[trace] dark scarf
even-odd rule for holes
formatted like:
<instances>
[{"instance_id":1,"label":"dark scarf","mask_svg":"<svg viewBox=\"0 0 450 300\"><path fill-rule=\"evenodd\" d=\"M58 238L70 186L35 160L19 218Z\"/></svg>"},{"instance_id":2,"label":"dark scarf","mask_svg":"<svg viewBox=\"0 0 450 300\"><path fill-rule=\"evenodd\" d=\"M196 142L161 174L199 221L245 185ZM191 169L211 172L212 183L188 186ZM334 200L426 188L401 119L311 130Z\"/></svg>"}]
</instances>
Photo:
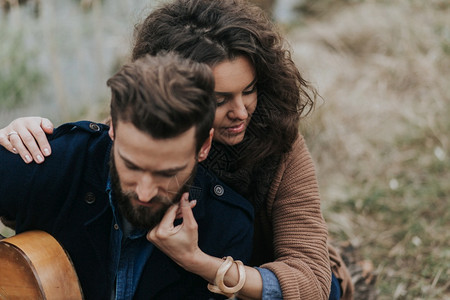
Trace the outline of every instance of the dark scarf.
<instances>
[{"instance_id":1,"label":"dark scarf","mask_svg":"<svg viewBox=\"0 0 450 300\"><path fill-rule=\"evenodd\" d=\"M207 159L202 163L205 167L216 175L220 179L233 189L251 202L255 208L255 213L259 211L264 206L271 183L279 163L280 157L269 156L253 164L244 162L241 157L248 155L245 151L249 151L249 140L255 137L246 136L242 142L233 146L226 145L216 142L212 142L212 147Z\"/></svg>"}]
</instances>

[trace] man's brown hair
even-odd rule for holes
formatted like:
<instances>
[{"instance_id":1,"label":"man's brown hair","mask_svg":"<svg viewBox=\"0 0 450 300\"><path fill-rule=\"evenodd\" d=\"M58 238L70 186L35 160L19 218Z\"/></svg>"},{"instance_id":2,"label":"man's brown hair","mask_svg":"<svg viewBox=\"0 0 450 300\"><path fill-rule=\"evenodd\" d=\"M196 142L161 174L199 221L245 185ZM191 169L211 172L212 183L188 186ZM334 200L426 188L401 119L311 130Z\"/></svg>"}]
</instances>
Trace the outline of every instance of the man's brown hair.
<instances>
[{"instance_id":1,"label":"man's brown hair","mask_svg":"<svg viewBox=\"0 0 450 300\"><path fill-rule=\"evenodd\" d=\"M118 120L132 123L136 128L149 134L154 138L161 139L176 137L194 126L196 127L196 147L198 151L208 137L214 118L216 104L214 96L214 78L211 70L207 65L182 58L172 53L166 53L154 56L146 55L129 64L124 65L118 72L107 81L107 85L111 88L112 93L111 102L111 114L113 126L117 126Z\"/></svg>"}]
</instances>

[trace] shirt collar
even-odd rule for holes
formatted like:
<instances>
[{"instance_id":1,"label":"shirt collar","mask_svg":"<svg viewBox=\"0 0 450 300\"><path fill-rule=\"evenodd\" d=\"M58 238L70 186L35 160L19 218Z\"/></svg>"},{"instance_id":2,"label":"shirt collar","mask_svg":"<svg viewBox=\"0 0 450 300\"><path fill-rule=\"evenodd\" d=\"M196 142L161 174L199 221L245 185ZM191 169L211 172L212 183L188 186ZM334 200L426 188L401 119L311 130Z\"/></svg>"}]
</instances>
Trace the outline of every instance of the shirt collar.
<instances>
[{"instance_id":1,"label":"shirt collar","mask_svg":"<svg viewBox=\"0 0 450 300\"><path fill-rule=\"evenodd\" d=\"M106 190L108 194L109 198L109 202L113 213L114 219L116 223L123 234L123 238L134 239L140 238L146 234L148 230L135 228L127 219L121 216L117 208L116 202L113 196L112 191L111 181L109 176L107 181Z\"/></svg>"}]
</instances>

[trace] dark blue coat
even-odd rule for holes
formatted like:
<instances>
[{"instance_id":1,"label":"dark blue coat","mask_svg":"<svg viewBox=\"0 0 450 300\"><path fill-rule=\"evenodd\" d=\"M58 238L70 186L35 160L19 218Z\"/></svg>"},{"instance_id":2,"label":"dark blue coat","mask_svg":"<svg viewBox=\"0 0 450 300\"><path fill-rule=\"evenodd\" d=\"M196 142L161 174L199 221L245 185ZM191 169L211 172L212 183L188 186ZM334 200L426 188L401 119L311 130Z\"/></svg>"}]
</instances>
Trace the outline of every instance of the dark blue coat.
<instances>
[{"instance_id":1,"label":"dark blue coat","mask_svg":"<svg viewBox=\"0 0 450 300\"><path fill-rule=\"evenodd\" d=\"M16 220L16 233L36 229L43 230L53 235L64 247L72 259L86 299L108 299L113 288L110 283L108 260L110 256L109 242L112 225L112 212L106 190L106 184L109 172L109 161L112 142L107 133L109 128L105 125L83 121L60 126L49 138L53 154L41 165L24 163L18 155L11 154L2 148L0 152L0 215ZM214 176L199 166L190 197L198 201L194 211L194 215L199 226L199 246L204 252L217 257L229 255L236 259L247 261L251 253L253 227L253 207L249 202L227 187ZM201 277L183 270L155 247L145 266L135 295L135 299L198 299L221 298L220 296L207 292L206 283Z\"/></svg>"}]
</instances>

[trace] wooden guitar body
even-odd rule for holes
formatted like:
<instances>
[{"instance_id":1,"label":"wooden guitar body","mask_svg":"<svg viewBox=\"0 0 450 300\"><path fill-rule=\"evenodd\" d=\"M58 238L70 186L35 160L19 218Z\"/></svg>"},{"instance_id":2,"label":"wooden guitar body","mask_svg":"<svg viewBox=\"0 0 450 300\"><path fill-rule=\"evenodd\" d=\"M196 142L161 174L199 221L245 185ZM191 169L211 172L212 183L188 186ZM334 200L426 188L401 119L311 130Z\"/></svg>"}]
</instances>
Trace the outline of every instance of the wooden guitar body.
<instances>
[{"instance_id":1,"label":"wooden guitar body","mask_svg":"<svg viewBox=\"0 0 450 300\"><path fill-rule=\"evenodd\" d=\"M29 231L0 241L0 299L49 299L47 300L58 299L83 299L82 292L79 282L71 261L68 255L58 242L50 235L42 231Z\"/></svg>"}]
</instances>

